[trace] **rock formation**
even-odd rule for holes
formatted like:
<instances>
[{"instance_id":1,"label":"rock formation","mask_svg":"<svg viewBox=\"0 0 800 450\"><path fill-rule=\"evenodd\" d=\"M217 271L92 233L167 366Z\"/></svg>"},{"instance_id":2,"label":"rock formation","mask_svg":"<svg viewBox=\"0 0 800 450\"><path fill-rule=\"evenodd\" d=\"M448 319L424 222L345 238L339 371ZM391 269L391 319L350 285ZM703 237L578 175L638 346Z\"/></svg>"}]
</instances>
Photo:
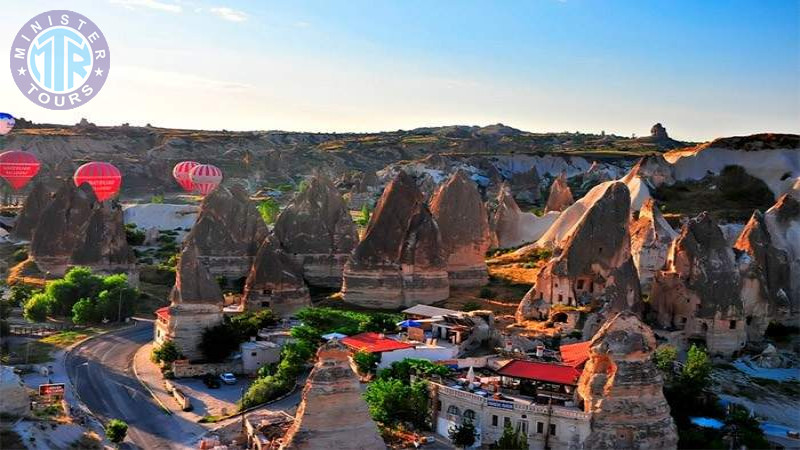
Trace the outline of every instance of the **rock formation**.
<instances>
[{"instance_id":1,"label":"rock formation","mask_svg":"<svg viewBox=\"0 0 800 450\"><path fill-rule=\"evenodd\" d=\"M490 220L490 227L492 234L492 248L512 248L526 243L533 242L540 238L555 221L559 215L559 212L550 212L540 217L532 213L523 212L505 186L501 186L497 198L497 204Z\"/></svg>"},{"instance_id":2,"label":"rock formation","mask_svg":"<svg viewBox=\"0 0 800 450\"><path fill-rule=\"evenodd\" d=\"M551 305L556 304L576 306L589 304L596 308L601 307L606 315L624 310L641 313L642 307L639 281L630 251L630 238L628 229L630 200L627 188L621 181L600 185L606 188L603 193L586 211L571 231L563 246L556 248L555 255L539 273L535 284L525 301L521 302L517 311L519 321L538 316L542 311L534 309L534 303L539 300Z\"/></svg>"},{"instance_id":3,"label":"rock formation","mask_svg":"<svg viewBox=\"0 0 800 450\"><path fill-rule=\"evenodd\" d=\"M346 194L349 208L356 210L360 209L366 204L371 205L379 192L379 181L374 171L360 171L352 173L338 182L337 186L343 186L347 188L348 193Z\"/></svg>"},{"instance_id":4,"label":"rock formation","mask_svg":"<svg viewBox=\"0 0 800 450\"><path fill-rule=\"evenodd\" d=\"M121 208L112 202L97 202L94 192L86 183L76 188L71 180L63 183L47 206L42 211L33 233L30 252L31 257L41 271L57 276L63 275L70 266L78 265L87 266L98 272L110 273L115 272L127 272L133 270L135 261L133 253L126 241Z\"/></svg>"},{"instance_id":5,"label":"rock formation","mask_svg":"<svg viewBox=\"0 0 800 450\"><path fill-rule=\"evenodd\" d=\"M486 210L474 182L462 171L458 171L436 191L431 201L431 211L439 227L443 245L447 255L447 270L451 286L482 286L488 282L488 271L485 261L485 255L491 243L491 237Z\"/></svg>"},{"instance_id":6,"label":"rock formation","mask_svg":"<svg viewBox=\"0 0 800 450\"><path fill-rule=\"evenodd\" d=\"M253 266L244 286L244 299L247 310L256 310L269 307L278 316L291 316L294 312L303 307L311 304L309 292L304 281L302 269L283 251L273 238L268 238L262 245L257 254Z\"/></svg>"},{"instance_id":7,"label":"rock formation","mask_svg":"<svg viewBox=\"0 0 800 450\"><path fill-rule=\"evenodd\" d=\"M360 382L350 363L348 348L335 340L322 346L317 353L317 361L306 382L295 418L284 439L286 449L318 449L369 450L386 448L375 422L371 419L367 405L362 396Z\"/></svg>"},{"instance_id":8,"label":"rock formation","mask_svg":"<svg viewBox=\"0 0 800 450\"><path fill-rule=\"evenodd\" d=\"M790 308L793 316L800 314L800 198L784 195L777 200L776 204L765 212L764 219L773 246L785 252L789 262L790 283L788 295L790 303Z\"/></svg>"},{"instance_id":9,"label":"rock formation","mask_svg":"<svg viewBox=\"0 0 800 450\"><path fill-rule=\"evenodd\" d=\"M583 403L584 410L592 414L591 434L583 441L586 449L675 449L677 445L677 430L670 413L670 408L663 394L663 380L661 374L652 361L652 355L656 348L656 342L652 331L633 313L621 312L607 322L591 340L589 347L589 358L578 382L577 396Z\"/></svg>"},{"instance_id":10,"label":"rock formation","mask_svg":"<svg viewBox=\"0 0 800 450\"><path fill-rule=\"evenodd\" d=\"M788 325L792 320L790 297L790 269L787 252L774 247L762 213L756 210L735 243L734 248L743 254L739 258L739 269L742 276L742 300L746 319L748 340L760 341L770 321L779 321Z\"/></svg>"},{"instance_id":11,"label":"rock formation","mask_svg":"<svg viewBox=\"0 0 800 450\"><path fill-rule=\"evenodd\" d=\"M647 200L651 198L651 193L654 189L663 184L671 184L675 181L673 176L671 167L661 155L656 156L650 156L641 158L631 170L620 180L628 186L631 193L631 206L634 211L638 211Z\"/></svg>"},{"instance_id":12,"label":"rock formation","mask_svg":"<svg viewBox=\"0 0 800 450\"><path fill-rule=\"evenodd\" d=\"M205 329L222 323L223 317L223 295L218 284L203 263L196 247L190 244L185 246L180 256L180 261L176 274L176 282L171 292L166 322L162 322L161 317L156 325L156 342L173 341L184 356L191 360L198 360L204 358L198 347Z\"/></svg>"},{"instance_id":13,"label":"rock formation","mask_svg":"<svg viewBox=\"0 0 800 450\"><path fill-rule=\"evenodd\" d=\"M554 211L562 211L574 203L574 199L566 180L566 173L562 172L554 181L550 188L549 194L545 208L545 212Z\"/></svg>"},{"instance_id":14,"label":"rock formation","mask_svg":"<svg viewBox=\"0 0 800 450\"><path fill-rule=\"evenodd\" d=\"M39 181L35 181L32 185L31 191L26 198L22 208L20 212L17 216L11 236L13 239L27 241L31 240L35 229L43 212L50 203L52 199L52 194L45 184Z\"/></svg>"},{"instance_id":15,"label":"rock formation","mask_svg":"<svg viewBox=\"0 0 800 450\"><path fill-rule=\"evenodd\" d=\"M277 217L274 229L275 236L286 251L303 269L305 277L309 284L337 289L341 287L343 266L358 242L357 229L349 213L347 206L339 193L327 176L317 173L311 179L307 188L298 194L291 204Z\"/></svg>"},{"instance_id":16,"label":"rock formation","mask_svg":"<svg viewBox=\"0 0 800 450\"><path fill-rule=\"evenodd\" d=\"M2 402L0 402L0 414L14 416L27 416L30 412L30 406L31 402L26 388L19 375L15 374L13 366L0 365L0 398L2 398Z\"/></svg>"},{"instance_id":17,"label":"rock formation","mask_svg":"<svg viewBox=\"0 0 800 450\"><path fill-rule=\"evenodd\" d=\"M648 292L655 272L662 269L666 261L669 248L677 234L664 218L652 199L648 199L643 205L639 212L638 218L632 222L630 227L631 243L631 252L643 291Z\"/></svg>"},{"instance_id":18,"label":"rock formation","mask_svg":"<svg viewBox=\"0 0 800 450\"><path fill-rule=\"evenodd\" d=\"M377 205L361 241L346 264L344 271L343 293L345 301L363 306L390 309L419 304L429 304L446 299L449 295L449 284L447 272L447 259L438 226L413 179L401 170L396 177L386 188Z\"/></svg>"},{"instance_id":19,"label":"rock formation","mask_svg":"<svg viewBox=\"0 0 800 450\"><path fill-rule=\"evenodd\" d=\"M679 235L670 247L664 270L658 271L653 281L650 301L660 327L681 329L687 339L704 339L707 347L711 353L729 355L740 350L746 344L746 332L744 310L741 295L741 282L733 251L728 245L719 226L706 212L684 224Z\"/></svg>"},{"instance_id":20,"label":"rock formation","mask_svg":"<svg viewBox=\"0 0 800 450\"><path fill-rule=\"evenodd\" d=\"M247 276L258 248L268 235L268 230L258 211L250 202L247 192L240 185L220 186L204 199L197 221L185 241L188 245L195 246L201 259L213 276L224 276L230 278L242 278Z\"/></svg>"},{"instance_id":21,"label":"rock formation","mask_svg":"<svg viewBox=\"0 0 800 450\"><path fill-rule=\"evenodd\" d=\"M512 173L509 183L513 197L518 201L524 202L530 204L539 202L541 195L540 186L541 180L535 165L528 170L523 172L516 172Z\"/></svg>"},{"instance_id":22,"label":"rock formation","mask_svg":"<svg viewBox=\"0 0 800 450\"><path fill-rule=\"evenodd\" d=\"M650 132L650 136L655 139L669 139L667 131L662 125L661 123L657 123L652 126Z\"/></svg>"}]
</instances>

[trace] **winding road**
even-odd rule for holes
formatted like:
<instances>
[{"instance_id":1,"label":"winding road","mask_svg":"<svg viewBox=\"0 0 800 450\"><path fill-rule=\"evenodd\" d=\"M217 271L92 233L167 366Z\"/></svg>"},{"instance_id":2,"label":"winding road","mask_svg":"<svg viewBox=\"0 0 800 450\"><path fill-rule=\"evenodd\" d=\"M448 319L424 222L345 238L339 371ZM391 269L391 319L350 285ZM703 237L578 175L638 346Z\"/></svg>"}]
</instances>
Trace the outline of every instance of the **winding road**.
<instances>
[{"instance_id":1,"label":"winding road","mask_svg":"<svg viewBox=\"0 0 800 450\"><path fill-rule=\"evenodd\" d=\"M192 448L191 444L205 431L200 425L185 420L175 415L168 415L155 403L149 393L138 381L132 367L134 354L143 345L152 339L153 327L150 322L140 322L134 327L100 336L80 344L68 354L65 362L67 373L79 397L93 413L104 422L114 418L125 420L130 427L123 447L131 449L171 449Z\"/></svg>"}]
</instances>

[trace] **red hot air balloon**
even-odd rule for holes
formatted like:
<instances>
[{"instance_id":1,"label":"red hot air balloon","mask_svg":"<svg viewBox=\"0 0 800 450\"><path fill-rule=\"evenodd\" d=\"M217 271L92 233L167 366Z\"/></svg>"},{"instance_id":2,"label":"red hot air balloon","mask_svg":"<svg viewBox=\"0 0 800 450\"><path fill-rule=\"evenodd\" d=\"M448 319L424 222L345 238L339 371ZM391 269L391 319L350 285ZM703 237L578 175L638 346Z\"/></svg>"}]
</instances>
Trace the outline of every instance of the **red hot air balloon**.
<instances>
[{"instance_id":1,"label":"red hot air balloon","mask_svg":"<svg viewBox=\"0 0 800 450\"><path fill-rule=\"evenodd\" d=\"M190 172L190 178L195 187L196 190L205 196L216 188L221 182L223 178L222 171L218 168L209 164L195 166Z\"/></svg>"},{"instance_id":2,"label":"red hot air balloon","mask_svg":"<svg viewBox=\"0 0 800 450\"><path fill-rule=\"evenodd\" d=\"M175 165L173 169L173 176L177 182L185 191L190 192L194 191L195 186L190 177L190 173L192 169L200 164L194 161L182 161Z\"/></svg>"},{"instance_id":3,"label":"red hot air balloon","mask_svg":"<svg viewBox=\"0 0 800 450\"><path fill-rule=\"evenodd\" d=\"M102 202L116 195L120 188L122 180L120 172L116 167L109 163L103 162L90 162L79 167L75 172L73 177L75 185L79 186L84 183L88 183L92 188L98 200Z\"/></svg>"},{"instance_id":4,"label":"red hot air balloon","mask_svg":"<svg viewBox=\"0 0 800 450\"><path fill-rule=\"evenodd\" d=\"M15 190L25 186L38 172L40 168L40 163L36 157L32 154L21 150L12 150L0 154L0 175L8 181Z\"/></svg>"}]
</instances>

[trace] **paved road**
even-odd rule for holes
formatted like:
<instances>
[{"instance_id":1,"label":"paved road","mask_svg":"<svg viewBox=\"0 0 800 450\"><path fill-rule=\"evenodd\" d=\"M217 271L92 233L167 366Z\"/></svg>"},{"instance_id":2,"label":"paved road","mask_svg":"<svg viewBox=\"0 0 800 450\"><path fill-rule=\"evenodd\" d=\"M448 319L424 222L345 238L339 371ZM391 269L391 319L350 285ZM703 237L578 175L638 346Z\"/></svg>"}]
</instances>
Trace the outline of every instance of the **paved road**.
<instances>
[{"instance_id":1,"label":"paved road","mask_svg":"<svg viewBox=\"0 0 800 450\"><path fill-rule=\"evenodd\" d=\"M166 415L155 403L152 398L136 378L132 368L133 355L141 346L152 339L153 332L152 323L140 322L136 327L104 335L80 344L65 360L68 375L80 398L92 412L104 421L114 418L122 419L130 425L124 447L131 449L159 449L188 448L205 430L198 424L189 422L175 415Z\"/></svg>"}]
</instances>

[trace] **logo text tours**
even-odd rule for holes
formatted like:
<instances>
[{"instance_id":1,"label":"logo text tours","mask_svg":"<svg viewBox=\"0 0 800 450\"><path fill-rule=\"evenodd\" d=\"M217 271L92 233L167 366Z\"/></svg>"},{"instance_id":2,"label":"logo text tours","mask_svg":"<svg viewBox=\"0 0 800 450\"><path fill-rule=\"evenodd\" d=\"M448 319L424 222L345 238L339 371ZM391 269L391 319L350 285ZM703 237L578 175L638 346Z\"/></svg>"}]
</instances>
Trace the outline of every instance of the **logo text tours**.
<instances>
[{"instance_id":1,"label":"logo text tours","mask_svg":"<svg viewBox=\"0 0 800 450\"><path fill-rule=\"evenodd\" d=\"M25 24L16 35L11 48L10 63L11 72L19 89L28 99L45 108L56 110L72 109L84 104L96 96L107 78L110 66L110 53L107 41L97 25L83 15L68 10L53 10L38 15Z\"/></svg>"}]
</instances>

